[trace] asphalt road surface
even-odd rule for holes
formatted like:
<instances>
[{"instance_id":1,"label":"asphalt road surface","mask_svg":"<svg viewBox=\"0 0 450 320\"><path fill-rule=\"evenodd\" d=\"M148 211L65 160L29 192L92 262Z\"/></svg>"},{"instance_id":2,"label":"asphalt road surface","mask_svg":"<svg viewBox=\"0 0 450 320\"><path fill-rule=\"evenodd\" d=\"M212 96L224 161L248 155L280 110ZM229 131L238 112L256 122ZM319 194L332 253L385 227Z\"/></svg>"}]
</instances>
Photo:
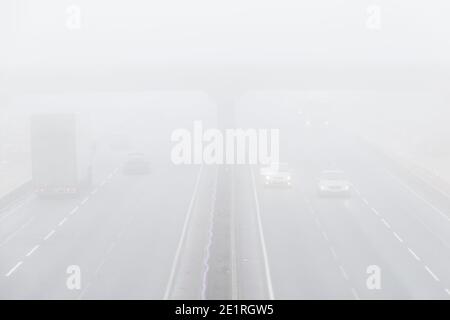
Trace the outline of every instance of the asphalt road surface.
<instances>
[{"instance_id":1,"label":"asphalt road surface","mask_svg":"<svg viewBox=\"0 0 450 320\"><path fill-rule=\"evenodd\" d=\"M269 188L264 186L257 166L237 165L218 172L214 167L192 165L176 166L167 161L155 161L149 175L131 176L122 173L123 158L117 151L104 151L98 156L93 189L75 198L40 198L31 194L1 211L0 216L0 299L151 299L176 298L293 299L449 299L450 292L450 198L443 190L402 167L359 136L332 122L324 126L308 123L296 115L277 114L275 109L263 119L244 114L238 114L240 126L257 128L281 127L282 160L288 162L292 176L292 188ZM317 180L321 172L328 169L342 169L352 184L351 196L347 198L318 197ZM78 266L81 271L81 289L72 291L67 285L69 266ZM373 265L381 271L381 288L372 290L367 284ZM223 232L222 227L230 228L229 232Z\"/></svg>"}]
</instances>

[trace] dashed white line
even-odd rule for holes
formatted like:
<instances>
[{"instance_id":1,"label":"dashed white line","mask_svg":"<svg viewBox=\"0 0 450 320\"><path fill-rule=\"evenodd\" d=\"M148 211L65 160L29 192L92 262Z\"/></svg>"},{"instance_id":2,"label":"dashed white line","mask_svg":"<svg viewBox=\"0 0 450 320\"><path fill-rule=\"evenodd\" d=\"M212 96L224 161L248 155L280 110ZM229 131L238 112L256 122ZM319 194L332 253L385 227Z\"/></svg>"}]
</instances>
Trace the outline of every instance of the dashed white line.
<instances>
[{"instance_id":1,"label":"dashed white line","mask_svg":"<svg viewBox=\"0 0 450 320\"><path fill-rule=\"evenodd\" d=\"M28 257L32 255L40 246L38 245L34 246L26 255L26 257Z\"/></svg>"},{"instance_id":2,"label":"dashed white line","mask_svg":"<svg viewBox=\"0 0 450 320\"><path fill-rule=\"evenodd\" d=\"M425 268L430 275L432 276L435 281L440 281L438 277L433 273L429 267L425 265Z\"/></svg>"},{"instance_id":3,"label":"dashed white line","mask_svg":"<svg viewBox=\"0 0 450 320\"><path fill-rule=\"evenodd\" d=\"M84 205L89 199L89 197L85 197L81 202L81 205Z\"/></svg>"},{"instance_id":4,"label":"dashed white line","mask_svg":"<svg viewBox=\"0 0 450 320\"><path fill-rule=\"evenodd\" d=\"M355 300L360 300L360 298L355 288L351 288L351 291L353 296Z\"/></svg>"},{"instance_id":5,"label":"dashed white line","mask_svg":"<svg viewBox=\"0 0 450 320\"><path fill-rule=\"evenodd\" d=\"M330 250L332 254L334 259L337 260L338 258L338 257L333 247L330 247Z\"/></svg>"},{"instance_id":6,"label":"dashed white line","mask_svg":"<svg viewBox=\"0 0 450 320\"><path fill-rule=\"evenodd\" d=\"M447 288L445 288L446 293L449 295L450 295L450 290Z\"/></svg>"},{"instance_id":7,"label":"dashed white line","mask_svg":"<svg viewBox=\"0 0 450 320\"><path fill-rule=\"evenodd\" d=\"M107 254L111 253L114 248L116 244L115 242L112 242L110 246L107 251Z\"/></svg>"},{"instance_id":8,"label":"dashed white line","mask_svg":"<svg viewBox=\"0 0 450 320\"><path fill-rule=\"evenodd\" d=\"M17 263L6 275L6 277L8 277L12 275L23 263L23 261L21 261Z\"/></svg>"},{"instance_id":9,"label":"dashed white line","mask_svg":"<svg viewBox=\"0 0 450 320\"><path fill-rule=\"evenodd\" d=\"M339 266L339 268L343 277L344 277L348 282L349 278L344 268L342 267L344 266Z\"/></svg>"},{"instance_id":10,"label":"dashed white line","mask_svg":"<svg viewBox=\"0 0 450 320\"><path fill-rule=\"evenodd\" d=\"M394 236L398 239L396 240L399 240L399 242L403 243L403 239L395 232L393 232Z\"/></svg>"},{"instance_id":11,"label":"dashed white line","mask_svg":"<svg viewBox=\"0 0 450 320\"><path fill-rule=\"evenodd\" d=\"M419 261L421 260L420 258L412 249L408 248L408 250L415 259Z\"/></svg>"},{"instance_id":12,"label":"dashed white line","mask_svg":"<svg viewBox=\"0 0 450 320\"><path fill-rule=\"evenodd\" d=\"M315 218L315 222L319 229L321 228L321 223L319 219L317 218Z\"/></svg>"},{"instance_id":13,"label":"dashed white line","mask_svg":"<svg viewBox=\"0 0 450 320\"><path fill-rule=\"evenodd\" d=\"M363 197L362 199L365 204L368 205L369 205L369 203L367 199Z\"/></svg>"},{"instance_id":14,"label":"dashed white line","mask_svg":"<svg viewBox=\"0 0 450 320\"><path fill-rule=\"evenodd\" d=\"M106 262L106 259L104 259L104 261L103 259L97 268L96 267L95 274L98 275Z\"/></svg>"},{"instance_id":15,"label":"dashed white line","mask_svg":"<svg viewBox=\"0 0 450 320\"><path fill-rule=\"evenodd\" d=\"M96 189L92 190L91 195L95 195L98 191L98 188L94 188Z\"/></svg>"},{"instance_id":16,"label":"dashed white line","mask_svg":"<svg viewBox=\"0 0 450 320\"><path fill-rule=\"evenodd\" d=\"M66 217L60 221L58 225L61 226L67 221L67 217Z\"/></svg>"},{"instance_id":17,"label":"dashed white line","mask_svg":"<svg viewBox=\"0 0 450 320\"><path fill-rule=\"evenodd\" d=\"M55 232L55 230L51 230L44 238L44 240L47 240L51 238Z\"/></svg>"},{"instance_id":18,"label":"dashed white line","mask_svg":"<svg viewBox=\"0 0 450 320\"><path fill-rule=\"evenodd\" d=\"M322 231L322 235L326 241L329 241L328 234L327 236L326 232Z\"/></svg>"},{"instance_id":19,"label":"dashed white line","mask_svg":"<svg viewBox=\"0 0 450 320\"><path fill-rule=\"evenodd\" d=\"M391 227L387 221L383 218L381 220L384 225L388 228L390 229Z\"/></svg>"},{"instance_id":20,"label":"dashed white line","mask_svg":"<svg viewBox=\"0 0 450 320\"><path fill-rule=\"evenodd\" d=\"M100 185L102 187L106 184L106 180L105 180L101 182Z\"/></svg>"},{"instance_id":21,"label":"dashed white line","mask_svg":"<svg viewBox=\"0 0 450 320\"><path fill-rule=\"evenodd\" d=\"M79 206L75 207L69 214L69 215L73 215L74 214L79 210Z\"/></svg>"},{"instance_id":22,"label":"dashed white line","mask_svg":"<svg viewBox=\"0 0 450 320\"><path fill-rule=\"evenodd\" d=\"M86 293L90 287L91 285L91 283L88 283L80 294L77 299L79 300L83 298L83 297Z\"/></svg>"},{"instance_id":23,"label":"dashed white line","mask_svg":"<svg viewBox=\"0 0 450 320\"><path fill-rule=\"evenodd\" d=\"M372 206L371 210L376 214L374 215L380 216L379 212L374 208Z\"/></svg>"}]
</instances>

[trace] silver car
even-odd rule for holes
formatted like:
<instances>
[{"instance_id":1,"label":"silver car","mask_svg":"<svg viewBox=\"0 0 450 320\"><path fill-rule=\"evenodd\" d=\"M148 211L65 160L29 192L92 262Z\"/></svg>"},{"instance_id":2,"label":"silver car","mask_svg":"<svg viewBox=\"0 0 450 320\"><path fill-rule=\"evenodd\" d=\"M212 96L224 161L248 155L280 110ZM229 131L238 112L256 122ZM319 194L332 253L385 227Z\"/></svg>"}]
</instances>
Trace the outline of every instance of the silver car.
<instances>
[{"instance_id":1,"label":"silver car","mask_svg":"<svg viewBox=\"0 0 450 320\"><path fill-rule=\"evenodd\" d=\"M264 181L264 185L267 187L292 187L291 180L291 173L286 163L280 163L275 166L271 166L263 168L261 168L260 172L263 177Z\"/></svg>"},{"instance_id":2,"label":"silver car","mask_svg":"<svg viewBox=\"0 0 450 320\"><path fill-rule=\"evenodd\" d=\"M351 194L351 183L347 179L343 171L335 170L328 170L322 172L318 182L318 192L319 196L328 197L336 196L341 197L349 197Z\"/></svg>"}]
</instances>

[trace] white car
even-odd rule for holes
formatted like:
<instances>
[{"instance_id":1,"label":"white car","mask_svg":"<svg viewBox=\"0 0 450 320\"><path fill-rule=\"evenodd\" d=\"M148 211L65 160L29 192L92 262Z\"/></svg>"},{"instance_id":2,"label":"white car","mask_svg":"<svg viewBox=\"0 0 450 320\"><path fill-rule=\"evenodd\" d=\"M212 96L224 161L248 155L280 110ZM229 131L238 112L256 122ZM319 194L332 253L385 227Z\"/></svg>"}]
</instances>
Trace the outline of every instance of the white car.
<instances>
[{"instance_id":1,"label":"white car","mask_svg":"<svg viewBox=\"0 0 450 320\"><path fill-rule=\"evenodd\" d=\"M280 163L278 164L273 164L267 167L260 168L260 173L263 178L264 185L268 187L274 186L273 187L279 186L277 187L292 187L291 178L291 173L286 163Z\"/></svg>"},{"instance_id":2,"label":"white car","mask_svg":"<svg viewBox=\"0 0 450 320\"><path fill-rule=\"evenodd\" d=\"M330 196L347 197L351 195L351 183L347 179L343 171L336 170L328 170L322 172L318 182L318 192L319 196Z\"/></svg>"}]
</instances>

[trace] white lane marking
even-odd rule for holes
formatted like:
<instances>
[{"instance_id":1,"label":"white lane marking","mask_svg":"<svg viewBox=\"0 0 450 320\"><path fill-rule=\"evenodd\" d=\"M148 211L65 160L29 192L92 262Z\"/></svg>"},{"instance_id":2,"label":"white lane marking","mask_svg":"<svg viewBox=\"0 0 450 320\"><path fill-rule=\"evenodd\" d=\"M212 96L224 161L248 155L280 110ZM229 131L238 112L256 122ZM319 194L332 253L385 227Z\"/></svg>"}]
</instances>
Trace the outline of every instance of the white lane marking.
<instances>
[{"instance_id":1,"label":"white lane marking","mask_svg":"<svg viewBox=\"0 0 450 320\"><path fill-rule=\"evenodd\" d=\"M332 254L334 259L337 260L338 258L338 257L333 247L331 246L330 245L330 250Z\"/></svg>"},{"instance_id":2,"label":"white lane marking","mask_svg":"<svg viewBox=\"0 0 450 320\"><path fill-rule=\"evenodd\" d=\"M98 188L94 188L96 189L92 190L91 195L95 195L98 191Z\"/></svg>"},{"instance_id":3,"label":"white lane marking","mask_svg":"<svg viewBox=\"0 0 450 320\"><path fill-rule=\"evenodd\" d=\"M34 217L31 217L27 222L20 227L14 232L10 235L2 242L0 244L0 248L2 247L15 237L18 233L31 223L34 219Z\"/></svg>"},{"instance_id":4,"label":"white lane marking","mask_svg":"<svg viewBox=\"0 0 450 320\"><path fill-rule=\"evenodd\" d=\"M252 185L253 187L255 201L256 211L257 222L259 231L259 236L262 248L263 257L265 269L265 273L269 298L270 301L275 299L274 295L272 282L269 262L266 245L264 235L261 216L259 203L254 173L252 167L250 167Z\"/></svg>"},{"instance_id":5,"label":"white lane marking","mask_svg":"<svg viewBox=\"0 0 450 320\"><path fill-rule=\"evenodd\" d=\"M343 267L344 266L339 266L339 268L343 277L348 281L349 279L348 275Z\"/></svg>"},{"instance_id":6,"label":"white lane marking","mask_svg":"<svg viewBox=\"0 0 450 320\"><path fill-rule=\"evenodd\" d=\"M88 283L80 294L77 299L80 300L81 300L86 293L89 289L91 285L91 283Z\"/></svg>"},{"instance_id":7,"label":"white lane marking","mask_svg":"<svg viewBox=\"0 0 450 320\"><path fill-rule=\"evenodd\" d=\"M173 261L169 277L164 296L164 300L168 300L170 297L176 272L178 267L179 261L184 244L186 237L189 224L190 223L194 205L197 196L200 180L203 170L203 166L201 166L197 175L197 176L192 196L189 205L185 219L181 235L178 244Z\"/></svg>"},{"instance_id":8,"label":"white lane marking","mask_svg":"<svg viewBox=\"0 0 450 320\"><path fill-rule=\"evenodd\" d=\"M403 239L395 232L393 232L394 236L402 243L403 243Z\"/></svg>"},{"instance_id":9,"label":"white lane marking","mask_svg":"<svg viewBox=\"0 0 450 320\"><path fill-rule=\"evenodd\" d=\"M359 191L360 190L354 187L354 189L358 196L361 196L361 192Z\"/></svg>"},{"instance_id":10,"label":"white lane marking","mask_svg":"<svg viewBox=\"0 0 450 320\"><path fill-rule=\"evenodd\" d=\"M372 206L371 210L376 214L374 215L380 216L379 212L374 208Z\"/></svg>"},{"instance_id":11,"label":"white lane marking","mask_svg":"<svg viewBox=\"0 0 450 320\"><path fill-rule=\"evenodd\" d=\"M432 276L435 281L440 281L438 277L433 273L429 267L425 265L425 268L430 275Z\"/></svg>"},{"instance_id":12,"label":"white lane marking","mask_svg":"<svg viewBox=\"0 0 450 320\"><path fill-rule=\"evenodd\" d=\"M321 228L321 223L319 219L317 218L315 218L315 222L319 229Z\"/></svg>"},{"instance_id":13,"label":"white lane marking","mask_svg":"<svg viewBox=\"0 0 450 320\"><path fill-rule=\"evenodd\" d=\"M214 192L212 198L212 206L210 210L210 218L208 234L208 240L205 249L206 254L205 255L203 263L204 269L202 280L201 293L201 299L206 301L206 293L208 286L208 276L210 268L209 261L210 263L211 249L214 235L213 232L215 217L216 206L217 194L217 187L218 173L216 173L216 177L215 181Z\"/></svg>"},{"instance_id":14,"label":"white lane marking","mask_svg":"<svg viewBox=\"0 0 450 320\"><path fill-rule=\"evenodd\" d=\"M384 225L388 228L390 229L391 227L387 221L383 218L381 220Z\"/></svg>"},{"instance_id":15,"label":"white lane marking","mask_svg":"<svg viewBox=\"0 0 450 320\"><path fill-rule=\"evenodd\" d=\"M112 179L113 175L113 173L110 173L107 178L108 180ZM115 170L114 172L116 172Z\"/></svg>"},{"instance_id":16,"label":"white lane marking","mask_svg":"<svg viewBox=\"0 0 450 320\"><path fill-rule=\"evenodd\" d=\"M360 298L355 288L351 288L351 291L353 296L355 300L360 300Z\"/></svg>"},{"instance_id":17,"label":"white lane marking","mask_svg":"<svg viewBox=\"0 0 450 320\"><path fill-rule=\"evenodd\" d=\"M66 217L60 221L58 225L61 226L67 221L67 217Z\"/></svg>"},{"instance_id":18,"label":"white lane marking","mask_svg":"<svg viewBox=\"0 0 450 320\"><path fill-rule=\"evenodd\" d=\"M84 205L89 199L89 197L85 197L81 202L81 205Z\"/></svg>"},{"instance_id":19,"label":"white lane marking","mask_svg":"<svg viewBox=\"0 0 450 320\"><path fill-rule=\"evenodd\" d=\"M51 238L55 232L55 230L51 230L44 238L44 240L47 240Z\"/></svg>"},{"instance_id":20,"label":"white lane marking","mask_svg":"<svg viewBox=\"0 0 450 320\"><path fill-rule=\"evenodd\" d=\"M411 255L413 255L414 258L419 261L421 260L420 258L412 249L408 248L408 252L409 251Z\"/></svg>"},{"instance_id":21,"label":"white lane marking","mask_svg":"<svg viewBox=\"0 0 450 320\"><path fill-rule=\"evenodd\" d=\"M450 221L450 217L443 212L427 200L406 184L393 174L389 172L389 174L397 180L399 184L416 196L419 199L425 203L447 221Z\"/></svg>"},{"instance_id":22,"label":"white lane marking","mask_svg":"<svg viewBox=\"0 0 450 320\"><path fill-rule=\"evenodd\" d=\"M368 205L369 205L369 203L367 199L363 197L362 199L365 204Z\"/></svg>"},{"instance_id":23,"label":"white lane marking","mask_svg":"<svg viewBox=\"0 0 450 320\"><path fill-rule=\"evenodd\" d=\"M107 254L110 254L116 245L116 242L112 242L107 251Z\"/></svg>"},{"instance_id":24,"label":"white lane marking","mask_svg":"<svg viewBox=\"0 0 450 320\"><path fill-rule=\"evenodd\" d=\"M106 184L106 180L105 180L101 182L100 185L102 187Z\"/></svg>"},{"instance_id":25,"label":"white lane marking","mask_svg":"<svg viewBox=\"0 0 450 320\"><path fill-rule=\"evenodd\" d=\"M17 263L6 275L6 277L8 277L12 275L23 263L23 261L21 261Z\"/></svg>"},{"instance_id":26,"label":"white lane marking","mask_svg":"<svg viewBox=\"0 0 450 320\"><path fill-rule=\"evenodd\" d=\"M326 241L330 241L329 240L327 233L324 231L322 231L322 235Z\"/></svg>"},{"instance_id":27,"label":"white lane marking","mask_svg":"<svg viewBox=\"0 0 450 320\"><path fill-rule=\"evenodd\" d=\"M450 290L447 288L445 288L446 293L449 295L450 295Z\"/></svg>"},{"instance_id":28,"label":"white lane marking","mask_svg":"<svg viewBox=\"0 0 450 320\"><path fill-rule=\"evenodd\" d=\"M106 259L105 259L103 260L102 260L98 267L97 267L95 271L95 275L98 275L106 262Z\"/></svg>"},{"instance_id":29,"label":"white lane marking","mask_svg":"<svg viewBox=\"0 0 450 320\"><path fill-rule=\"evenodd\" d=\"M40 246L38 245L34 246L26 255L26 257L28 257L32 255Z\"/></svg>"},{"instance_id":30,"label":"white lane marking","mask_svg":"<svg viewBox=\"0 0 450 320\"><path fill-rule=\"evenodd\" d=\"M69 214L69 215L73 215L74 214L79 210L79 206L76 206Z\"/></svg>"}]
</instances>

